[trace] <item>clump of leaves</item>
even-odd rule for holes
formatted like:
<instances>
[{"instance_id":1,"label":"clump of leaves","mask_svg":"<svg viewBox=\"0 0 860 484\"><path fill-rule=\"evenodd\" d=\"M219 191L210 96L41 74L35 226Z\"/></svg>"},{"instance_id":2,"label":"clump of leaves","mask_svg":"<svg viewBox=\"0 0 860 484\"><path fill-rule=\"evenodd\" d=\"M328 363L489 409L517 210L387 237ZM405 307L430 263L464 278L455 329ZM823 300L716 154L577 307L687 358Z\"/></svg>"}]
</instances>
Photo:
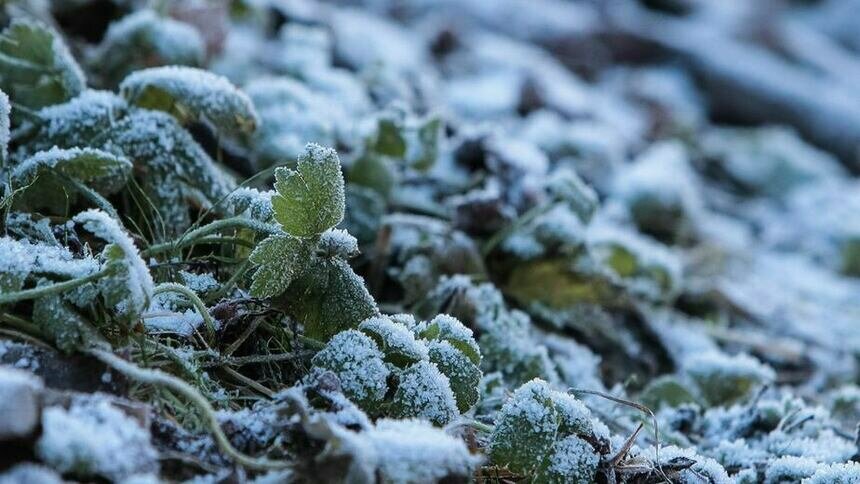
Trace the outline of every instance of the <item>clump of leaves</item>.
<instances>
[{"instance_id":1,"label":"clump of leaves","mask_svg":"<svg viewBox=\"0 0 860 484\"><path fill-rule=\"evenodd\" d=\"M339 160L334 150L311 144L299 159L295 170L287 168L278 168L275 172L275 194L272 198L274 217L283 231L262 241L249 258L258 267L253 277L252 294L258 297L272 297L288 293L299 297L284 297L287 310L304 325L306 333L309 337L325 341L344 329L355 328L363 320L377 313L377 309L361 278L354 273L346 260L357 253L357 241L344 230L332 229L343 220L345 205L344 183Z\"/></svg>"}]
</instances>

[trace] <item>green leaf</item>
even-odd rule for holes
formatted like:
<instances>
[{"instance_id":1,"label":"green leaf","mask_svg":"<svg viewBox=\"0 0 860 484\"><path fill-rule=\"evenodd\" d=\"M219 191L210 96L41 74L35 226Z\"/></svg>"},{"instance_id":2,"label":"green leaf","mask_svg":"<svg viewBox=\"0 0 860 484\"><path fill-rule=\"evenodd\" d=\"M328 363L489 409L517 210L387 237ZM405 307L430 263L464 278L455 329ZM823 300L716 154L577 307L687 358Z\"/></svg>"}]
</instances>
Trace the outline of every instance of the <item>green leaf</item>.
<instances>
[{"instance_id":1,"label":"green leaf","mask_svg":"<svg viewBox=\"0 0 860 484\"><path fill-rule=\"evenodd\" d=\"M354 184L372 189L385 199L389 198L393 189L397 185L399 176L393 163L389 158L372 153L366 153L355 161L350 168L348 179L351 184Z\"/></svg>"},{"instance_id":2,"label":"green leaf","mask_svg":"<svg viewBox=\"0 0 860 484\"><path fill-rule=\"evenodd\" d=\"M90 68L100 74L107 85L115 85L124 77L135 70L163 65L180 65L197 66L202 65L205 55L205 43L201 36L193 26L167 17L162 17L151 10L142 10L126 16L110 25L101 43L90 58Z\"/></svg>"},{"instance_id":3,"label":"green leaf","mask_svg":"<svg viewBox=\"0 0 860 484\"><path fill-rule=\"evenodd\" d=\"M415 141L410 148L408 159L412 167L418 170L423 171L429 170L435 163L439 155L440 147L440 142L443 136L442 127L442 122L439 117L435 116L429 118L419 126L414 135Z\"/></svg>"},{"instance_id":4,"label":"green leaf","mask_svg":"<svg viewBox=\"0 0 860 484\"><path fill-rule=\"evenodd\" d=\"M433 341L428 344L430 361L435 364L442 373L447 376L457 404L458 410L462 413L466 412L477 403L479 396L479 387L482 376L481 370L463 352L456 348L448 341Z\"/></svg>"},{"instance_id":5,"label":"green leaf","mask_svg":"<svg viewBox=\"0 0 860 484\"><path fill-rule=\"evenodd\" d=\"M292 315L304 325L307 336L319 340L326 341L339 332L348 329L356 328L364 320L378 313L374 300L365 287L363 280L353 272L347 262L339 258L327 259L315 258L312 267L294 280L290 287L288 307Z\"/></svg>"},{"instance_id":6,"label":"green leaf","mask_svg":"<svg viewBox=\"0 0 860 484\"><path fill-rule=\"evenodd\" d=\"M134 161L138 171L144 174L139 180L142 189L162 219L164 233L155 233L158 238L182 233L190 224L189 206L213 204L229 195L235 186L235 181L220 169L207 153L175 119L161 112L137 109L113 125L108 133L104 148L111 152L123 154Z\"/></svg>"},{"instance_id":7,"label":"green leaf","mask_svg":"<svg viewBox=\"0 0 860 484\"><path fill-rule=\"evenodd\" d=\"M427 349L424 344L416 340L412 332L404 325L385 316L376 316L363 321L359 326L359 330L372 338L385 355L385 361L401 368L405 367L427 358Z\"/></svg>"},{"instance_id":8,"label":"green leaf","mask_svg":"<svg viewBox=\"0 0 860 484\"><path fill-rule=\"evenodd\" d=\"M86 347L101 337L96 329L57 294L36 299L33 308L33 318L38 324L41 329L54 343L59 349L65 352L69 352Z\"/></svg>"},{"instance_id":9,"label":"green leaf","mask_svg":"<svg viewBox=\"0 0 860 484\"><path fill-rule=\"evenodd\" d=\"M258 267L253 276L253 282L251 288L251 295L262 298L276 296L284 292L295 277L307 269L311 256L313 245L304 240L285 235L273 235L260 242L249 257L250 261Z\"/></svg>"},{"instance_id":10,"label":"green leaf","mask_svg":"<svg viewBox=\"0 0 860 484\"><path fill-rule=\"evenodd\" d=\"M373 150L377 153L395 158L403 158L406 154L407 147L405 138L402 136L400 126L392 119L383 118L379 120L377 135Z\"/></svg>"},{"instance_id":11,"label":"green leaf","mask_svg":"<svg viewBox=\"0 0 860 484\"><path fill-rule=\"evenodd\" d=\"M274 186L278 194L271 199L276 219L287 233L296 237L306 237L318 235L340 223L344 216L345 206L344 182L340 167L340 162L335 151L315 144L309 144L306 148L305 153L299 158L296 170L285 168L279 168L275 171L276 181Z\"/></svg>"},{"instance_id":12,"label":"green leaf","mask_svg":"<svg viewBox=\"0 0 860 484\"><path fill-rule=\"evenodd\" d=\"M196 120L205 122L222 135L235 136L254 132L258 123L258 116L249 98L225 78L201 69L181 66L164 66L136 71L125 78L120 85L121 94L131 103L141 107L170 113L183 123Z\"/></svg>"},{"instance_id":13,"label":"green leaf","mask_svg":"<svg viewBox=\"0 0 860 484\"><path fill-rule=\"evenodd\" d=\"M458 416L458 412L455 399L446 376L439 371L435 364L423 360L412 365L399 374L399 383L391 402L389 409L391 415L397 418L418 418L426 420L438 426L444 426Z\"/></svg>"},{"instance_id":14,"label":"green leaf","mask_svg":"<svg viewBox=\"0 0 860 484\"><path fill-rule=\"evenodd\" d=\"M505 465L514 472L529 475L540 465L553 446L558 428L558 416L548 384L541 380L535 379L521 386L506 402L497 416L489 447L491 459L497 465Z\"/></svg>"},{"instance_id":15,"label":"green leaf","mask_svg":"<svg viewBox=\"0 0 860 484\"><path fill-rule=\"evenodd\" d=\"M100 150L91 148L77 148L67 149L53 148L47 151L41 151L23 161L11 170L11 178L14 185L19 186L28 185L35 182L40 175L49 172L57 173L92 185L95 190L103 194L113 194L124 186L132 168L131 162L124 157Z\"/></svg>"},{"instance_id":16,"label":"green leaf","mask_svg":"<svg viewBox=\"0 0 860 484\"><path fill-rule=\"evenodd\" d=\"M86 82L83 73L59 36L45 25L31 21L17 19L0 34L0 86L18 104L32 109L63 102L77 95L85 89Z\"/></svg>"}]
</instances>

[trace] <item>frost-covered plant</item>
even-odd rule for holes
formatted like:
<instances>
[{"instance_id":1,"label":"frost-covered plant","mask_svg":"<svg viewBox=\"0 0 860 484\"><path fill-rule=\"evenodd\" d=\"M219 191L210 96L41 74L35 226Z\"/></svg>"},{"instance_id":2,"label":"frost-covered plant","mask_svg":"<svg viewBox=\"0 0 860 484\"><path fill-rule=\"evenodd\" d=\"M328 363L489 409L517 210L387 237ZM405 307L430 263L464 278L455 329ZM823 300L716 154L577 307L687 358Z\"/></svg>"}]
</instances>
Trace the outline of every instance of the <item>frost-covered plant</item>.
<instances>
[{"instance_id":1,"label":"frost-covered plant","mask_svg":"<svg viewBox=\"0 0 860 484\"><path fill-rule=\"evenodd\" d=\"M32 109L63 102L76 96L85 89L85 76L59 35L44 24L29 20L15 19L0 35L0 52L2 59L0 66L0 86L15 102Z\"/></svg>"},{"instance_id":2,"label":"frost-covered plant","mask_svg":"<svg viewBox=\"0 0 860 484\"><path fill-rule=\"evenodd\" d=\"M480 353L470 331L455 318L441 314L429 322L416 322L410 315L372 316L360 323L357 330L347 330L335 335L313 361L315 367L331 371L337 375L346 394L368 412L403 418L422 418L438 425L444 425L476 405L479 396L478 388L482 375L476 360L480 362ZM373 398L366 398L368 386L374 387Z\"/></svg>"},{"instance_id":3,"label":"frost-covered plant","mask_svg":"<svg viewBox=\"0 0 860 484\"><path fill-rule=\"evenodd\" d=\"M205 52L204 40L194 27L186 23L162 16L151 10L140 10L118 20L110 25L101 42L90 54L89 66L102 77L102 82L108 86L114 86L127 75L135 70L162 65L177 65L198 66L203 63Z\"/></svg>"},{"instance_id":4,"label":"frost-covered plant","mask_svg":"<svg viewBox=\"0 0 860 484\"><path fill-rule=\"evenodd\" d=\"M706 401L712 405L723 405L733 403L747 396L758 387L773 381L775 377L773 370L748 355L729 356L722 353L707 353L692 357L686 364L685 372L695 383L699 391Z\"/></svg>"},{"instance_id":5,"label":"frost-covered plant","mask_svg":"<svg viewBox=\"0 0 860 484\"><path fill-rule=\"evenodd\" d=\"M552 390L546 382L536 379L521 386L502 407L497 416L489 447L490 455L493 462L522 475L535 475L538 482L570 482L583 483L593 482L601 457L600 451L607 436L596 433L589 410L572 396Z\"/></svg>"},{"instance_id":6,"label":"frost-covered plant","mask_svg":"<svg viewBox=\"0 0 860 484\"><path fill-rule=\"evenodd\" d=\"M357 252L357 244L354 238L343 230L333 229L343 218L345 201L343 176L340 171L340 162L334 150L311 144L300 158L295 170L284 168L276 169L275 195L271 199L274 218L284 231L262 240L249 258L257 266L251 291L255 296L264 297L278 296L287 291L304 296L286 301L288 310L305 325L305 330L309 337L326 340L343 329L356 327L363 320L377 313L377 309L361 278L353 272L346 260Z\"/></svg>"}]
</instances>

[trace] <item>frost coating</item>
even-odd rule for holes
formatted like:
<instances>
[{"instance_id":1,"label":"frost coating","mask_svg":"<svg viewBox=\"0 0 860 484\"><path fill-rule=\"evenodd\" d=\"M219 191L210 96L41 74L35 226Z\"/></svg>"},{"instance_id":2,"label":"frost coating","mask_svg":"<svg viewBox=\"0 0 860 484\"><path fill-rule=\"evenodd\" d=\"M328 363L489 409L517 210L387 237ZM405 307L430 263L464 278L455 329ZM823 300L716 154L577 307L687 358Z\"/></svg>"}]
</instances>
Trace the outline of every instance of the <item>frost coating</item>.
<instances>
[{"instance_id":1,"label":"frost coating","mask_svg":"<svg viewBox=\"0 0 860 484\"><path fill-rule=\"evenodd\" d=\"M481 356L480 349L476 341L474 340L472 330L463 325L458 319L446 314L440 314L427 323L420 332L420 336L425 339L435 339L448 341L453 346L461 351L476 365L480 364L481 360Z\"/></svg>"},{"instance_id":2,"label":"frost coating","mask_svg":"<svg viewBox=\"0 0 860 484\"><path fill-rule=\"evenodd\" d=\"M98 60L93 62L95 69L104 74L112 81L116 82L128 73L138 68L149 67L159 64L164 65L198 65L202 63L205 55L205 45L201 36L192 26L168 17L161 17L151 10L140 10L124 17L110 25L93 57Z\"/></svg>"},{"instance_id":3,"label":"frost coating","mask_svg":"<svg viewBox=\"0 0 860 484\"><path fill-rule=\"evenodd\" d=\"M403 371L399 376L399 383L390 408L391 415L398 418L409 418L414 417L427 420L436 425L441 426L448 423L458 416L456 402L447 377L434 364L427 361L420 361Z\"/></svg>"},{"instance_id":4,"label":"frost coating","mask_svg":"<svg viewBox=\"0 0 860 484\"><path fill-rule=\"evenodd\" d=\"M182 121L186 121L190 118L204 120L220 133L227 135L236 135L253 132L259 123L257 114L249 98L225 78L207 71L191 67L175 66L165 66L135 71L124 79L120 85L120 92L131 103L141 107L169 112L175 115Z\"/></svg>"},{"instance_id":5,"label":"frost coating","mask_svg":"<svg viewBox=\"0 0 860 484\"><path fill-rule=\"evenodd\" d=\"M464 413L477 403L479 396L479 387L482 375L480 369L461 351L448 342L449 341L432 341L428 343L429 353L429 361L435 364L448 378L451 389L457 402L457 406L460 412Z\"/></svg>"},{"instance_id":6,"label":"frost coating","mask_svg":"<svg viewBox=\"0 0 860 484\"><path fill-rule=\"evenodd\" d=\"M101 150L90 148L80 148L62 149L54 147L47 151L40 151L14 167L11 172L12 181L18 186L23 186L34 182L36 177L47 171L54 171L73 178L93 184L95 189L101 193L108 194L114 193L123 187L132 169L132 164L128 159Z\"/></svg>"},{"instance_id":7,"label":"frost coating","mask_svg":"<svg viewBox=\"0 0 860 484\"><path fill-rule=\"evenodd\" d=\"M348 330L337 334L328 343L325 348L314 356L312 363L315 367L331 371L337 375L340 381L342 390L347 397L363 408L370 409L383 399L387 390L387 379L390 372L383 362L383 356L372 339L356 330Z\"/></svg>"},{"instance_id":8,"label":"frost coating","mask_svg":"<svg viewBox=\"0 0 860 484\"><path fill-rule=\"evenodd\" d=\"M731 403L745 396L756 386L773 381L775 377L774 371L749 355L743 354L731 356L718 352L710 352L691 356L685 363L685 371L697 384L702 394L710 403L715 405Z\"/></svg>"},{"instance_id":9,"label":"frost coating","mask_svg":"<svg viewBox=\"0 0 860 484\"><path fill-rule=\"evenodd\" d=\"M343 229L329 229L321 235L318 245L318 250L323 253L326 257L338 257L347 259L358 255L359 251L357 239Z\"/></svg>"},{"instance_id":10,"label":"frost coating","mask_svg":"<svg viewBox=\"0 0 860 484\"><path fill-rule=\"evenodd\" d=\"M401 367L427 359L428 352L426 346L416 340L413 334L407 327L384 316L377 316L364 320L357 328L374 340L385 355L385 359L395 365Z\"/></svg>"},{"instance_id":11,"label":"frost coating","mask_svg":"<svg viewBox=\"0 0 860 484\"><path fill-rule=\"evenodd\" d=\"M158 454L151 444L148 431L142 429L138 423L113 406L106 398L76 399L68 410L61 407L51 407L45 410L42 417L43 432L36 445L36 453L45 463L62 472L84 477L100 476L117 482L136 473L156 471Z\"/></svg>"},{"instance_id":12,"label":"frost coating","mask_svg":"<svg viewBox=\"0 0 860 484\"><path fill-rule=\"evenodd\" d=\"M589 444L577 436L571 435L556 442L543 463L535 480L544 483L557 483L588 484L593 483L600 457Z\"/></svg>"},{"instance_id":13,"label":"frost coating","mask_svg":"<svg viewBox=\"0 0 860 484\"><path fill-rule=\"evenodd\" d=\"M513 471L527 474L542 462L544 457L551 450L558 428L558 413L552 401L552 392L545 381L534 379L517 389L499 411L491 438L489 452L494 463L506 465Z\"/></svg>"}]
</instances>

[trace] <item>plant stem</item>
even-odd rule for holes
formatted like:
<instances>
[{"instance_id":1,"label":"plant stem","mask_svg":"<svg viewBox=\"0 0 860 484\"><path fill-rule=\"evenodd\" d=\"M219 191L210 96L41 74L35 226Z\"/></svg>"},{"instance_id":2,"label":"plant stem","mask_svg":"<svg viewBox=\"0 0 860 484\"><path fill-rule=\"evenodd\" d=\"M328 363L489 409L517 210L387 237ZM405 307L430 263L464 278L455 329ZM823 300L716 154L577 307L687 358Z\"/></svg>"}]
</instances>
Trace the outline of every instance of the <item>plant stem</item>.
<instances>
[{"instance_id":1,"label":"plant stem","mask_svg":"<svg viewBox=\"0 0 860 484\"><path fill-rule=\"evenodd\" d=\"M216 442L222 452L239 464L251 469L262 470L284 469L290 466L288 462L248 456L234 448L221 428L214 410L208 401L194 388L181 379L158 370L140 368L132 363L122 359L110 352L102 349L91 349L86 351L114 369L139 382L161 385L182 395L195 405L203 413L204 419L212 432Z\"/></svg>"},{"instance_id":2,"label":"plant stem","mask_svg":"<svg viewBox=\"0 0 860 484\"><path fill-rule=\"evenodd\" d=\"M205 324L210 342L215 340L215 323L202 300L190 289L182 284L174 283L162 283L155 287L153 295L169 292L175 292L181 294L187 298L201 315Z\"/></svg>"},{"instance_id":3,"label":"plant stem","mask_svg":"<svg viewBox=\"0 0 860 484\"><path fill-rule=\"evenodd\" d=\"M184 240L177 243L167 243L155 245L141 251L141 255L145 257L154 255L176 249L181 249L192 245L203 244L233 244L251 248L255 245L247 240L237 237L215 236L206 236L193 240Z\"/></svg>"},{"instance_id":4,"label":"plant stem","mask_svg":"<svg viewBox=\"0 0 860 484\"><path fill-rule=\"evenodd\" d=\"M0 305L13 303L25 300L33 299L45 296L61 293L75 288L98 279L108 274L111 268L107 267L99 271L88 275L62 282L14 292L0 294Z\"/></svg>"},{"instance_id":5,"label":"plant stem","mask_svg":"<svg viewBox=\"0 0 860 484\"><path fill-rule=\"evenodd\" d=\"M157 253L172 250L192 244L197 240L203 237L226 229L239 228L246 228L267 234L274 234L280 232L276 226L238 216L215 221L211 223L193 230L183 235L177 240L153 245L148 248L144 253Z\"/></svg>"}]
</instances>

